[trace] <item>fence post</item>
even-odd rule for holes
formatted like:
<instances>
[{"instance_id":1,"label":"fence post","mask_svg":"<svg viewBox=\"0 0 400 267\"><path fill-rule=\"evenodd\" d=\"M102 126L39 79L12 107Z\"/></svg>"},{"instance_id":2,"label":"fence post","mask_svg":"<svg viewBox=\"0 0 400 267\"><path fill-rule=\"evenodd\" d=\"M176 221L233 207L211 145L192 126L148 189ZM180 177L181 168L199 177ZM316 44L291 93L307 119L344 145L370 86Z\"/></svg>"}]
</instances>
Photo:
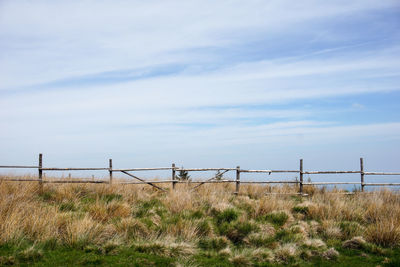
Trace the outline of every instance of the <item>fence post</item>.
<instances>
[{"instance_id":1,"label":"fence post","mask_svg":"<svg viewBox=\"0 0 400 267\"><path fill-rule=\"evenodd\" d=\"M109 184L111 185L113 180L113 176L112 165L112 159L109 159Z\"/></svg>"},{"instance_id":2,"label":"fence post","mask_svg":"<svg viewBox=\"0 0 400 267\"><path fill-rule=\"evenodd\" d=\"M240 166L237 166L236 169L236 189L235 194L239 194L240 184Z\"/></svg>"},{"instance_id":3,"label":"fence post","mask_svg":"<svg viewBox=\"0 0 400 267\"><path fill-rule=\"evenodd\" d=\"M38 171L39 187L39 191L42 192L43 190L43 186L42 177L43 173L42 168L43 163L42 160L42 155L41 153L39 154Z\"/></svg>"},{"instance_id":4,"label":"fence post","mask_svg":"<svg viewBox=\"0 0 400 267\"><path fill-rule=\"evenodd\" d=\"M361 191L364 192L364 167L363 158L360 158L360 167L361 183Z\"/></svg>"},{"instance_id":5,"label":"fence post","mask_svg":"<svg viewBox=\"0 0 400 267\"><path fill-rule=\"evenodd\" d=\"M300 170L299 174L300 178L300 183L299 192L302 196L303 192L303 159L300 159Z\"/></svg>"},{"instance_id":6,"label":"fence post","mask_svg":"<svg viewBox=\"0 0 400 267\"><path fill-rule=\"evenodd\" d=\"M175 167L175 163L172 163L172 187L173 191L175 188L176 182L175 184L176 174Z\"/></svg>"}]
</instances>

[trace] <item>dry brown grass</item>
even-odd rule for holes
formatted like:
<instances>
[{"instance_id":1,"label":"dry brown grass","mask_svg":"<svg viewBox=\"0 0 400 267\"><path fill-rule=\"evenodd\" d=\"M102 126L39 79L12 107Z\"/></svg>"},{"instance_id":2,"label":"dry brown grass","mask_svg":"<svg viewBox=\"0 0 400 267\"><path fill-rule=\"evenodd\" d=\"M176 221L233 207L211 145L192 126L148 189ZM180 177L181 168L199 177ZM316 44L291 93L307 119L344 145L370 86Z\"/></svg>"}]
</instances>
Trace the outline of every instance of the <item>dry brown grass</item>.
<instances>
[{"instance_id":1,"label":"dry brown grass","mask_svg":"<svg viewBox=\"0 0 400 267\"><path fill-rule=\"evenodd\" d=\"M306 189L313 194L307 198L273 195L264 195L272 188L263 186L250 185L242 186L240 194L235 197L233 185L224 184L203 185L195 191L190 191L187 185L178 185L176 191L161 192L148 186L136 185L81 184L45 185L43 193L39 193L37 183L0 181L0 243L17 243L22 239L37 242L53 240L62 245L83 247L89 244L100 245L109 242L120 244L144 243L143 250L164 246L171 256L175 250L193 254L200 239L223 235L214 220L216 215L230 209L238 212L237 224L230 233L244 231L240 226L245 224L254 225L242 240L252 251L249 257L240 252L231 253L229 247L224 250L229 256L232 262L246 264L251 257L284 263L299 255L299 247L304 244L311 249L318 250L327 249L325 242L329 239L348 240L360 234L367 242L386 247L400 246L400 196L396 193L386 190L365 194L357 194L349 196L325 193L316 188ZM288 241L279 241L266 245L262 244L282 230L288 231ZM289 216L283 225L274 225L267 217L278 213L284 213ZM272 190L288 193L297 191L297 187L283 186ZM332 249L327 252L320 252L327 258L337 258L337 252Z\"/></svg>"}]
</instances>

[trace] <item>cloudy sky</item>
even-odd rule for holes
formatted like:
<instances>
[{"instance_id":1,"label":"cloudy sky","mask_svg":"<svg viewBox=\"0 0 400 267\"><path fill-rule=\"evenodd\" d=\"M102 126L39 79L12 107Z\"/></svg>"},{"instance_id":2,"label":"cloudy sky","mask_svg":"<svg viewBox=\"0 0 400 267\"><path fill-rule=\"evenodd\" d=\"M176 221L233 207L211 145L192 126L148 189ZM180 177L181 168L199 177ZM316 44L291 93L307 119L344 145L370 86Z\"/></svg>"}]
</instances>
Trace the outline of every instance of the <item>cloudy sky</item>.
<instances>
[{"instance_id":1,"label":"cloudy sky","mask_svg":"<svg viewBox=\"0 0 400 267\"><path fill-rule=\"evenodd\" d=\"M369 170L399 170L400 127L400 4L398 0L306 1L273 0L255 1L47 1L1 0L0 5L0 164L35 164L39 152L43 153L46 166L106 166L108 158L113 158L115 166L126 167L168 166L173 162L186 167L234 167L239 164L244 168L298 168L298 158L304 158L305 169L358 169L359 157L364 157Z\"/></svg>"}]
</instances>

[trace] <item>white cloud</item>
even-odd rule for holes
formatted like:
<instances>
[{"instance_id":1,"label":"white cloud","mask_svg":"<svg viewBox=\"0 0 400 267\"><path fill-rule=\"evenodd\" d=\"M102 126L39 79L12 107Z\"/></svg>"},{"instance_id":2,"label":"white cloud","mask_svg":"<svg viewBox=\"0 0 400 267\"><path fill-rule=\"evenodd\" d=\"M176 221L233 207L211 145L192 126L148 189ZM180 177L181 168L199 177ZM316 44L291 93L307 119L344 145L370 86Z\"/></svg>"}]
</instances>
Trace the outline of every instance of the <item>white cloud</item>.
<instances>
[{"instance_id":1,"label":"white cloud","mask_svg":"<svg viewBox=\"0 0 400 267\"><path fill-rule=\"evenodd\" d=\"M293 145L292 153L304 147L315 147L320 145L373 140L395 140L400 129L397 122L373 122L356 125L343 123L347 118L326 116L327 112L341 114L341 107L304 108L303 101L317 103L330 98L396 91L398 87L400 48L394 42L379 46L374 41L361 39L354 44L347 40L349 33L326 30L324 25L399 7L398 1L320 1L312 0L299 2L277 0L269 1L134 1L1 1L0 6L0 133L2 150L22 153L42 151L48 153L103 153L110 150L120 155L129 153L131 149L142 155L172 153L194 157L203 150L221 150L225 148L235 155L242 155L235 148L279 149ZM105 72L156 72L160 67L183 66L183 71L168 75L161 75L133 81L102 83L79 83L88 75L93 75L94 80ZM254 58L245 56L254 50L261 55ZM359 104L351 100L347 107ZM260 46L268 47L265 51Z\"/></svg>"},{"instance_id":2,"label":"white cloud","mask_svg":"<svg viewBox=\"0 0 400 267\"><path fill-rule=\"evenodd\" d=\"M47 82L68 77L123 69L138 68L169 63L184 63L203 60L192 54L188 55L184 51L205 47L224 47L230 44L242 42L246 39L256 39L261 36L268 36L287 31L296 26L297 30L307 32L311 30L317 19L327 20L340 16L349 16L353 14L361 14L366 11L398 6L397 1L351 1L353 2L332 1L328 3L317 1L305 1L296 4L291 1L247 1L245 5L239 1L222 2L186 1L148 1L144 2L120 1L37 1L33 3L25 1L3 1L0 7L0 36L3 40L0 69L2 83L1 87L6 88Z\"/></svg>"}]
</instances>

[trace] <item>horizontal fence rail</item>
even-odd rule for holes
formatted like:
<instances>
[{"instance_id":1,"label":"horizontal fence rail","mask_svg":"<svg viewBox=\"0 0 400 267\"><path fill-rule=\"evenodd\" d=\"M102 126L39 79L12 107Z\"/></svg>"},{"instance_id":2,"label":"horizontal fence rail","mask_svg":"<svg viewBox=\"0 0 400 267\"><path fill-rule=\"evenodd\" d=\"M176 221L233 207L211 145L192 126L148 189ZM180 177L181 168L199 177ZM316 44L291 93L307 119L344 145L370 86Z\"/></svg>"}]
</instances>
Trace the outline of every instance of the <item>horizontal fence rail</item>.
<instances>
[{"instance_id":1,"label":"horizontal fence rail","mask_svg":"<svg viewBox=\"0 0 400 267\"><path fill-rule=\"evenodd\" d=\"M303 172L303 174L348 174L361 173L361 171L307 171Z\"/></svg>"},{"instance_id":2,"label":"horizontal fence rail","mask_svg":"<svg viewBox=\"0 0 400 267\"><path fill-rule=\"evenodd\" d=\"M96 181L90 180L44 180L43 183L108 183L107 181L103 181L95 180Z\"/></svg>"},{"instance_id":3,"label":"horizontal fence rail","mask_svg":"<svg viewBox=\"0 0 400 267\"><path fill-rule=\"evenodd\" d=\"M41 168L38 166L0 166L0 168L26 168L24 169L31 168Z\"/></svg>"},{"instance_id":4,"label":"horizontal fence rail","mask_svg":"<svg viewBox=\"0 0 400 267\"><path fill-rule=\"evenodd\" d=\"M303 159L300 159L300 166L298 170L274 170L270 169L258 170L251 170L241 169L239 165L235 168L190 168L176 167L174 163L170 167L136 168L114 169L110 158L108 167L90 168L67 168L43 167L42 154L39 154L38 166L1 165L0 168L23 169L38 169L38 179L14 178L1 178L0 181L29 182L38 182L40 190L44 189L42 184L75 183L113 184L113 173L117 172L122 173L137 181L120 181L116 184L146 184L163 191L166 191L166 189L155 184L162 184L171 183L173 190L176 184L194 184L192 191L204 184L221 183L235 183L235 194L239 194L240 184L295 184L299 185L299 191L297 194L304 194L304 190L303 186L324 185L360 185L362 193L365 186L400 186L400 182L380 183L369 183L365 182L365 176L371 175L386 176L384 175L400 176L400 172L368 172L364 171L364 165L363 158L360 158L360 170L346 171L303 171ZM82 179L78 180L64 179L43 179L43 171L105 171L109 172L109 180L94 180ZM323 174L360 174L360 181L348 182L304 182L304 174L308 175ZM291 180L287 180L241 181L240 179L241 173L264 173L270 175L273 173L295 173L299 174L299 179ZM151 181L144 179L132 174L131 172L148 171L161 171L166 170L171 171L171 179L157 180ZM178 179L183 175L188 175L188 172L208 172L210 171L216 171L217 173L207 180L200 181L196 180L186 180ZM236 174L236 179L223 179L223 175L233 170ZM179 176L176 175L179 171Z\"/></svg>"},{"instance_id":5,"label":"horizontal fence rail","mask_svg":"<svg viewBox=\"0 0 400 267\"><path fill-rule=\"evenodd\" d=\"M189 169L181 168L176 168L176 170L181 171L229 171L236 170L236 168L193 168Z\"/></svg>"},{"instance_id":6,"label":"horizontal fence rail","mask_svg":"<svg viewBox=\"0 0 400 267\"><path fill-rule=\"evenodd\" d=\"M160 167L156 168L139 168L123 169L112 169L112 171L120 171L118 172L127 171L146 171L163 170L168 170L177 169L179 168L169 167Z\"/></svg>"},{"instance_id":7,"label":"horizontal fence rail","mask_svg":"<svg viewBox=\"0 0 400 267\"><path fill-rule=\"evenodd\" d=\"M298 173L301 171L297 170L240 170L240 172L249 173Z\"/></svg>"},{"instance_id":8,"label":"horizontal fence rail","mask_svg":"<svg viewBox=\"0 0 400 267\"><path fill-rule=\"evenodd\" d=\"M364 172L365 175L400 175L400 173L396 172L397 173L389 172L390 173L386 172Z\"/></svg>"},{"instance_id":9,"label":"horizontal fence rail","mask_svg":"<svg viewBox=\"0 0 400 267\"><path fill-rule=\"evenodd\" d=\"M109 168L40 168L44 171L77 171L82 170L80 171L95 170L109 170Z\"/></svg>"}]
</instances>

